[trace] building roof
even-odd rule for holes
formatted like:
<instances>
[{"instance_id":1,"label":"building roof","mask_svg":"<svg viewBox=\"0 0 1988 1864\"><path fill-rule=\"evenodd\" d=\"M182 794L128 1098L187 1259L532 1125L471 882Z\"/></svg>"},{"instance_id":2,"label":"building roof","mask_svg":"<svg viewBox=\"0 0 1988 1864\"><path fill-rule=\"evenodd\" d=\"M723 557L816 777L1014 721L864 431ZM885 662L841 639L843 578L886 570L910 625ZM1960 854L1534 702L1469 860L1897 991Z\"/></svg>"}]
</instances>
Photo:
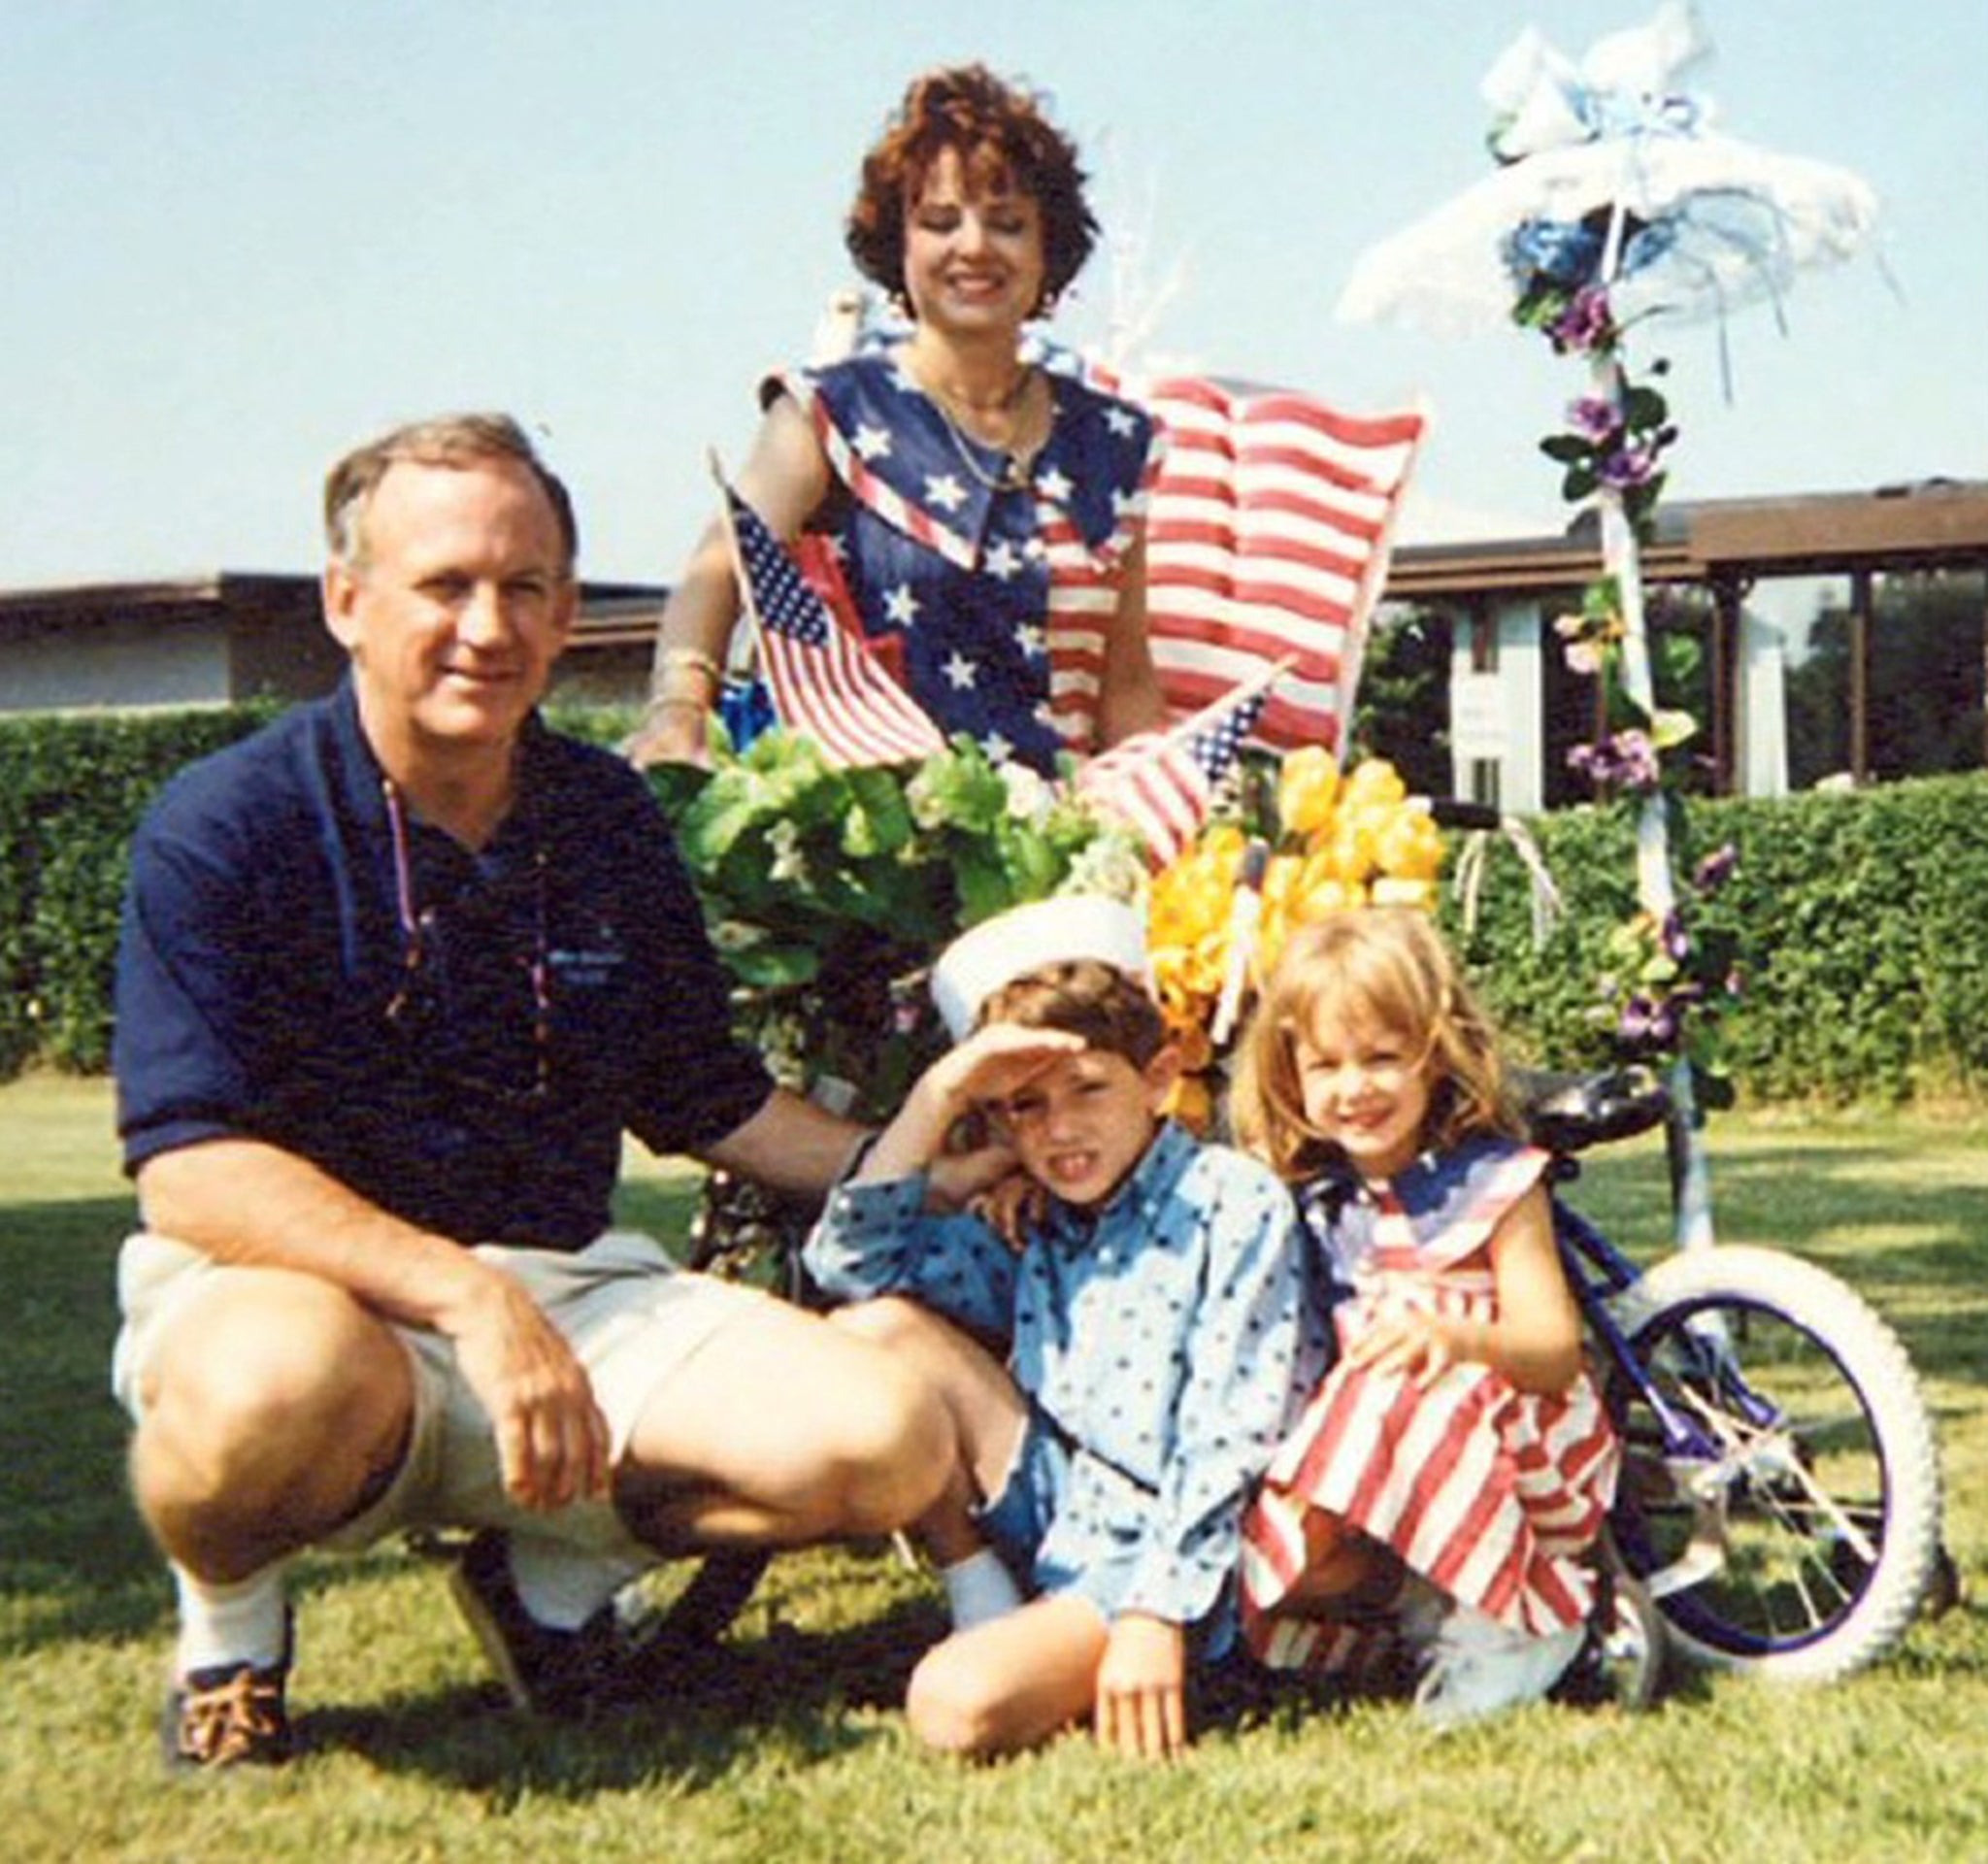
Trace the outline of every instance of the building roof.
<instances>
[{"instance_id":1,"label":"building roof","mask_svg":"<svg viewBox=\"0 0 1988 1864\"><path fill-rule=\"evenodd\" d=\"M15 620L89 623L150 614L190 616L218 609L280 612L315 599L319 580L314 575L219 571L172 579L0 589L0 621ZM668 588L664 584L581 582L581 615L575 634L580 643L606 645L651 639Z\"/></svg>"},{"instance_id":2,"label":"building roof","mask_svg":"<svg viewBox=\"0 0 1988 1864\"><path fill-rule=\"evenodd\" d=\"M1641 571L1648 582L1702 582L1861 571L1917 571L1988 565L1988 483L1937 479L1867 492L1669 503L1659 507L1656 535L1641 548ZM1543 592L1581 587L1601 572L1598 526L1592 514L1585 514L1561 535L1468 543L1398 547L1391 560L1385 594L1393 602L1491 592Z\"/></svg>"}]
</instances>

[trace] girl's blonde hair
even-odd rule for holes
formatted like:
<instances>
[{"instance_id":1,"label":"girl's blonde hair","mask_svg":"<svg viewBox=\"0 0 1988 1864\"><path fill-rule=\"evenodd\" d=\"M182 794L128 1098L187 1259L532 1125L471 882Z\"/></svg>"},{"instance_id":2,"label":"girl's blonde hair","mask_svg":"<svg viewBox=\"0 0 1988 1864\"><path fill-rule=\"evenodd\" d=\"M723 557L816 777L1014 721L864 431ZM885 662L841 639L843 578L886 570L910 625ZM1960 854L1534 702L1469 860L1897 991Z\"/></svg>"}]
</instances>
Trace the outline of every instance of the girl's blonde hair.
<instances>
[{"instance_id":1,"label":"girl's blonde hair","mask_svg":"<svg viewBox=\"0 0 1988 1864\"><path fill-rule=\"evenodd\" d=\"M1493 1027L1459 972L1447 946L1421 911L1408 908L1367 908L1331 914L1292 934L1242 1039L1229 1109L1236 1140L1289 1180L1310 1176L1334 1157L1329 1142L1306 1119L1296 1054L1297 1043L1327 1015L1399 1036L1431 1071L1432 1088L1420 1145L1447 1148L1472 1131L1488 1130L1523 1137L1523 1126L1509 1100Z\"/></svg>"}]
</instances>

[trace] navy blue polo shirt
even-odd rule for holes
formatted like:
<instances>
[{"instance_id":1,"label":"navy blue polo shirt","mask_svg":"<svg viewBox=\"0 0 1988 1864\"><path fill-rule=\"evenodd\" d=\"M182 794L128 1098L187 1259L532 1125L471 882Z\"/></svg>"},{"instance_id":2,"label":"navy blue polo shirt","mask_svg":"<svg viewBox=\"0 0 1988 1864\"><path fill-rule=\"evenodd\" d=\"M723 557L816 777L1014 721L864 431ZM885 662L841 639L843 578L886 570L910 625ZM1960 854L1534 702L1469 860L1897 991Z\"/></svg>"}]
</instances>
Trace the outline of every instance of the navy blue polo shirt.
<instances>
[{"instance_id":1,"label":"navy blue polo shirt","mask_svg":"<svg viewBox=\"0 0 1988 1864\"><path fill-rule=\"evenodd\" d=\"M389 801L348 682L329 700L299 707L250 738L181 772L160 795L136 835L118 960L114 1058L125 1169L172 1148L230 1136L264 1141L305 1157L364 1197L414 1223L458 1239L577 1249L607 1227L624 1128L660 1152L693 1151L733 1132L763 1106L772 1084L761 1060L730 1033L727 985L666 822L640 776L613 755L530 723L521 743L517 803L489 846L476 854L418 819L406 819L405 864L397 862Z\"/></svg>"}]
</instances>

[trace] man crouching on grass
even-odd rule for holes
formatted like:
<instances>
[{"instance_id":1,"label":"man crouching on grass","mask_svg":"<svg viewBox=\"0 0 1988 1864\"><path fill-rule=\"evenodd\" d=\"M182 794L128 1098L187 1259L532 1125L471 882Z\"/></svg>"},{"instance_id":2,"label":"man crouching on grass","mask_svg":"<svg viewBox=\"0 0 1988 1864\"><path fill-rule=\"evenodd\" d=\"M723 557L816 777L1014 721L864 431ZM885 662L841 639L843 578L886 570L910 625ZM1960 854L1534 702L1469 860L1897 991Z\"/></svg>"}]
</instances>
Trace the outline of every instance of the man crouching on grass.
<instances>
[{"instance_id":1,"label":"man crouching on grass","mask_svg":"<svg viewBox=\"0 0 1988 1864\"><path fill-rule=\"evenodd\" d=\"M914 1734L939 1748L983 1757L1026 1747L1085 1715L1106 1747L1148 1758L1174 1757L1186 1745L1189 1663L1225 1655L1237 1638L1233 1587L1241 1509L1324 1357L1289 1194L1267 1170L1227 1148L1202 1146L1160 1113L1179 1064L1146 986L1143 916L1113 902L1090 898L1047 901L989 920L946 951L933 987L959 1045L931 1068L831 1202L806 1251L807 1267L832 1296L860 1303L836 1318L889 1347L945 1393L962 1450L944 1498L918 1524L953 1602L955 1632L919 1662L907 1706ZM990 1115L1043 1196L1018 1254L980 1215L929 1209L927 1175L961 1119Z\"/></svg>"},{"instance_id":2,"label":"man crouching on grass","mask_svg":"<svg viewBox=\"0 0 1988 1864\"><path fill-rule=\"evenodd\" d=\"M929 1509L956 1453L944 1406L900 1360L787 1304L675 1270L654 1243L608 1228L623 1132L795 1189L825 1189L861 1133L777 1086L726 1026L727 990L667 825L639 776L613 756L546 730L535 711L576 615L576 529L568 494L513 420L479 415L403 427L341 460L326 483L325 616L351 663L342 688L180 775L137 835L119 960L115 1056L125 1164L135 1174L144 1227L123 1248L116 1386L137 1423L130 1463L137 1504L171 1566L181 1611L162 1735L169 1763L197 1770L286 1757L292 1635L282 1569L300 1548L354 1548L410 1526L477 1529L454 1576L457 1596L515 1701L561 1713L671 1682L635 1664L611 1595L661 1555L719 1544L786 1545L894 1529Z\"/></svg>"}]
</instances>

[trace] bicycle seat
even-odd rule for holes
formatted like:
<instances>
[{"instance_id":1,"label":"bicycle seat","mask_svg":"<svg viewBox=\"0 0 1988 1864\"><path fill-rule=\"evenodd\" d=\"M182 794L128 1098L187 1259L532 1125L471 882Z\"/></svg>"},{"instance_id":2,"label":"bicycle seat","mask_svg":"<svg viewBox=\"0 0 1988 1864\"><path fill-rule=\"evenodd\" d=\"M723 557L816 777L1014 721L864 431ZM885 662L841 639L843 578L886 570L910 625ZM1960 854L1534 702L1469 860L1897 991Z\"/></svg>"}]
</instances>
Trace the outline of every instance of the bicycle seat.
<instances>
[{"instance_id":1,"label":"bicycle seat","mask_svg":"<svg viewBox=\"0 0 1988 1864\"><path fill-rule=\"evenodd\" d=\"M1511 1072L1511 1084L1535 1143L1556 1152L1571 1153L1638 1134L1660 1124L1669 1111L1670 1099L1661 1078L1647 1067L1633 1066L1584 1073L1516 1069Z\"/></svg>"}]
</instances>

